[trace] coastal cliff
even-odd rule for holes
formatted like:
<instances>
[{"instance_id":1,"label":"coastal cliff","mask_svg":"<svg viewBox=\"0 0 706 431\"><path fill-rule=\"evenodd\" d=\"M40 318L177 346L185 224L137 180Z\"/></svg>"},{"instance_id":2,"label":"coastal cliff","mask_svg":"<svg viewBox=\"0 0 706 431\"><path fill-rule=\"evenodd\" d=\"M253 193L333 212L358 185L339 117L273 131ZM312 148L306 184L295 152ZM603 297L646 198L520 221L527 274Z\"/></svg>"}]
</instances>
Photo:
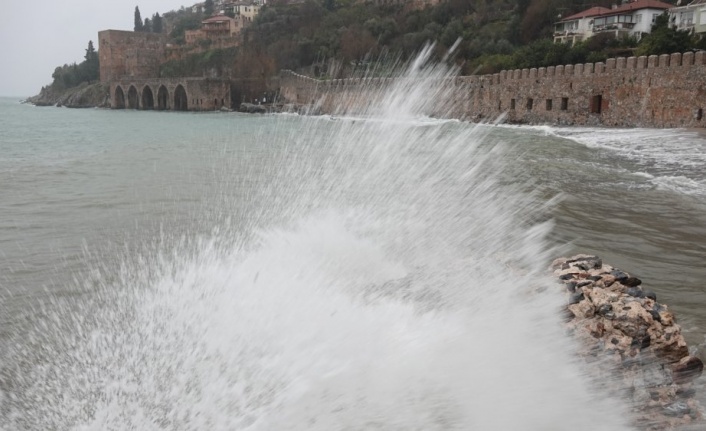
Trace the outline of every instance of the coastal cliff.
<instances>
[{"instance_id":1,"label":"coastal cliff","mask_svg":"<svg viewBox=\"0 0 706 431\"><path fill-rule=\"evenodd\" d=\"M78 86L64 90L58 91L52 86L43 87L38 95L28 98L25 102L40 106L62 106L74 108L110 107L109 88L108 84L98 83L89 84L83 83Z\"/></svg>"}]
</instances>

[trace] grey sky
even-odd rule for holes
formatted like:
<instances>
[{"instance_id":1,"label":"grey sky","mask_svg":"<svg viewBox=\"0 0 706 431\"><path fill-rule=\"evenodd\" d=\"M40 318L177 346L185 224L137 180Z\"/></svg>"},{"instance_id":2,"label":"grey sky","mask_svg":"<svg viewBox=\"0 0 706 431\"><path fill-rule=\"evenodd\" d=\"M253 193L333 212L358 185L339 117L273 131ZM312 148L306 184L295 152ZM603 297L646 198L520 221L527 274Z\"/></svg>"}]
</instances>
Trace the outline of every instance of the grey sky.
<instances>
[{"instance_id":1,"label":"grey sky","mask_svg":"<svg viewBox=\"0 0 706 431\"><path fill-rule=\"evenodd\" d=\"M51 75L57 66L83 61L88 41L92 40L98 50L97 32L106 29L132 30L134 25L134 7L139 6L143 18L150 17L156 12L162 13L199 2L196 0L134 0L129 2L109 0L37 0L6 3L4 10L0 15L0 96L22 97L37 94L43 85L51 83Z\"/></svg>"}]
</instances>

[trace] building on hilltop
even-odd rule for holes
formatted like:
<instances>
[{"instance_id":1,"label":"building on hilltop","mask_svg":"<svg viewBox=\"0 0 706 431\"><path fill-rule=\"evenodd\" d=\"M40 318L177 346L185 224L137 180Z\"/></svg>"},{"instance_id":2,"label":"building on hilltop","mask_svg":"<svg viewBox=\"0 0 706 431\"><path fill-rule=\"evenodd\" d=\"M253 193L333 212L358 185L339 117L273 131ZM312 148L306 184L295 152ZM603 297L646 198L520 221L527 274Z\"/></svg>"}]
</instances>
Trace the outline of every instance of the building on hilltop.
<instances>
[{"instance_id":1,"label":"building on hilltop","mask_svg":"<svg viewBox=\"0 0 706 431\"><path fill-rule=\"evenodd\" d=\"M197 3L192 6L191 9L192 13L202 13L204 9L204 4L202 1L201 3Z\"/></svg>"},{"instance_id":2,"label":"building on hilltop","mask_svg":"<svg viewBox=\"0 0 706 431\"><path fill-rule=\"evenodd\" d=\"M656 0L637 0L610 8L594 7L562 19L554 24L554 43L569 43L573 44L587 39L598 34L610 34L617 38L634 36L638 39L651 32L651 28L657 17L672 7L672 5Z\"/></svg>"},{"instance_id":3,"label":"building on hilltop","mask_svg":"<svg viewBox=\"0 0 706 431\"><path fill-rule=\"evenodd\" d=\"M588 38L592 30L592 19L608 12L612 9L601 7L593 7L589 9L567 17L554 24L554 42L575 44Z\"/></svg>"},{"instance_id":4,"label":"building on hilltop","mask_svg":"<svg viewBox=\"0 0 706 431\"><path fill-rule=\"evenodd\" d=\"M252 22L253 20L259 13L261 6L260 2L252 1L238 1L234 2L229 2L224 4L223 7L224 13L237 16L241 16L245 21Z\"/></svg>"},{"instance_id":5,"label":"building on hilltop","mask_svg":"<svg viewBox=\"0 0 706 431\"><path fill-rule=\"evenodd\" d=\"M234 43L227 43L227 39L237 37L246 25L252 22L259 12L261 7L260 2L256 1L247 1L229 2L224 0L217 3L218 13L202 21L199 29L185 31L185 40L188 45L192 45L202 40L209 40L213 42L218 42L221 47L225 47L225 45L234 45ZM201 7L202 10L203 3L199 3L193 6L194 8Z\"/></svg>"},{"instance_id":6,"label":"building on hilltop","mask_svg":"<svg viewBox=\"0 0 706 431\"><path fill-rule=\"evenodd\" d=\"M187 44L193 44L201 40L207 39L212 40L232 38L237 36L242 30L245 24L245 20L240 16L231 17L224 15L217 15L202 21L201 29L185 31L185 39Z\"/></svg>"},{"instance_id":7,"label":"building on hilltop","mask_svg":"<svg viewBox=\"0 0 706 431\"><path fill-rule=\"evenodd\" d=\"M692 31L697 34L702 34L706 33L706 0L696 0L685 6L674 7L669 10L670 20L670 26L679 30L688 31Z\"/></svg>"}]
</instances>

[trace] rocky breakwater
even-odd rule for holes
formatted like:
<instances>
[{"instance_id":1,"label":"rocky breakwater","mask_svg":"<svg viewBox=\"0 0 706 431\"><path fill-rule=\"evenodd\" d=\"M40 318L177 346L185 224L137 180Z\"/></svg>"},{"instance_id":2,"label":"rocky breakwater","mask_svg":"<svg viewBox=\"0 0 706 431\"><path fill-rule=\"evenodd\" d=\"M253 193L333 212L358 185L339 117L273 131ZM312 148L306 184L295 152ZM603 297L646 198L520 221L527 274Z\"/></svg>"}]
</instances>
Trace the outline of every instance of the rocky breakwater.
<instances>
[{"instance_id":1,"label":"rocky breakwater","mask_svg":"<svg viewBox=\"0 0 706 431\"><path fill-rule=\"evenodd\" d=\"M699 358L691 354L674 315L667 305L659 303L655 293L642 287L642 281L624 271L604 264L598 256L578 255L568 258L561 258L554 261L550 267L564 287L569 302L565 310L567 330L579 341L579 353L586 362L597 364L588 372L610 391L628 400L632 406L635 424L639 429L650 430L689 429L706 429L700 404L695 398L694 382L702 373L704 366Z\"/></svg>"}]
</instances>

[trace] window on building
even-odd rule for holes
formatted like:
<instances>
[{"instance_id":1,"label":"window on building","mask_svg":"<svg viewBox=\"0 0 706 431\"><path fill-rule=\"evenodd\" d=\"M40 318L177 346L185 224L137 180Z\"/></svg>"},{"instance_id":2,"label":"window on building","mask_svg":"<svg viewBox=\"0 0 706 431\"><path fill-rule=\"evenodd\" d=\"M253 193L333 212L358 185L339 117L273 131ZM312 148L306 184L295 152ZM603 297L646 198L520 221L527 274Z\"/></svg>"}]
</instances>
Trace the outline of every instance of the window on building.
<instances>
[{"instance_id":1,"label":"window on building","mask_svg":"<svg viewBox=\"0 0 706 431\"><path fill-rule=\"evenodd\" d=\"M637 14L635 17L635 21L636 23L640 23L642 20L642 14Z\"/></svg>"},{"instance_id":2,"label":"window on building","mask_svg":"<svg viewBox=\"0 0 706 431\"><path fill-rule=\"evenodd\" d=\"M551 111L552 109L552 99L546 99L546 102L545 107L547 111Z\"/></svg>"},{"instance_id":3,"label":"window on building","mask_svg":"<svg viewBox=\"0 0 706 431\"><path fill-rule=\"evenodd\" d=\"M526 109L529 111L532 110L533 106L533 99L528 97L526 105Z\"/></svg>"},{"instance_id":4,"label":"window on building","mask_svg":"<svg viewBox=\"0 0 706 431\"><path fill-rule=\"evenodd\" d=\"M516 99L512 98L510 104L510 108L511 110L515 110L515 107Z\"/></svg>"},{"instance_id":5,"label":"window on building","mask_svg":"<svg viewBox=\"0 0 706 431\"><path fill-rule=\"evenodd\" d=\"M653 14L652 17L652 21L650 22L655 23L656 21L656 20L659 16L659 14Z\"/></svg>"},{"instance_id":6,"label":"window on building","mask_svg":"<svg viewBox=\"0 0 706 431\"><path fill-rule=\"evenodd\" d=\"M680 25L683 26L688 25L692 25L693 21L694 12L692 11L690 12L681 12L680 15Z\"/></svg>"},{"instance_id":7,"label":"window on building","mask_svg":"<svg viewBox=\"0 0 706 431\"><path fill-rule=\"evenodd\" d=\"M561 102L561 110L565 111L568 110L568 97L562 97Z\"/></svg>"},{"instance_id":8,"label":"window on building","mask_svg":"<svg viewBox=\"0 0 706 431\"><path fill-rule=\"evenodd\" d=\"M590 111L591 113L600 114L602 109L602 95L595 95L591 98L591 102Z\"/></svg>"}]
</instances>

